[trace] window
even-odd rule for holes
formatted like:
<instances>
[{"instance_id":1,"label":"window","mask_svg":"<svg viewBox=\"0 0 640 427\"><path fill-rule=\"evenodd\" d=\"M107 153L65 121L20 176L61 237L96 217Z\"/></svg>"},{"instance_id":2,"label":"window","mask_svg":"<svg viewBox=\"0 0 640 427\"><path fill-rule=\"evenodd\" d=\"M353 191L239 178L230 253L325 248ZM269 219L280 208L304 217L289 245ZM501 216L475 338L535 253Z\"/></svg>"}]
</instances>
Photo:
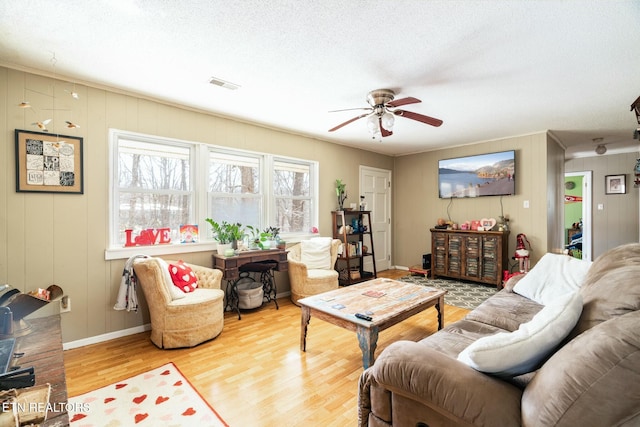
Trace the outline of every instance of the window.
<instances>
[{"instance_id":1,"label":"window","mask_svg":"<svg viewBox=\"0 0 640 427\"><path fill-rule=\"evenodd\" d=\"M129 240L139 236L141 231L148 229L169 228L172 246L166 250L157 246L145 248L145 252L154 255L164 253L191 252L211 249L213 241L206 218L255 226L261 230L269 226L279 227L284 238L302 237L310 233L312 227L317 225L317 194L318 166L316 162L219 147L200 143L175 140L115 130L111 130L111 172L113 177L111 190L110 247L107 251L107 259L123 258L131 255L135 248L122 249ZM179 226L198 223L200 243L179 245ZM125 230L132 230L130 237Z\"/></svg>"},{"instance_id":2,"label":"window","mask_svg":"<svg viewBox=\"0 0 640 427\"><path fill-rule=\"evenodd\" d=\"M275 207L275 213L274 224L279 227L282 233L304 233L309 231L315 222L313 214L314 199L311 195L315 193L312 186L315 181L313 177L313 165L308 162L296 162L291 160L275 159L273 170L273 183Z\"/></svg>"},{"instance_id":3,"label":"window","mask_svg":"<svg viewBox=\"0 0 640 427\"><path fill-rule=\"evenodd\" d=\"M126 242L125 230L130 229L137 235L141 230L149 228L168 228L178 231L180 224L192 224L194 195L192 189L192 147L183 145L155 143L132 138L120 138L118 142L117 165L117 198L113 199L117 206L117 225L115 243L122 245ZM172 238L177 238L174 231Z\"/></svg>"},{"instance_id":4,"label":"window","mask_svg":"<svg viewBox=\"0 0 640 427\"><path fill-rule=\"evenodd\" d=\"M208 177L208 214L217 221L239 222L245 225L257 226L261 229L271 226L279 227L282 235L301 235L309 233L317 218L315 207L315 188L317 166L315 162L284 158L255 153L232 152L217 148L211 148L209 152Z\"/></svg>"},{"instance_id":5,"label":"window","mask_svg":"<svg viewBox=\"0 0 640 427\"><path fill-rule=\"evenodd\" d=\"M260 226L264 203L264 192L261 184L262 156L246 154L232 154L227 151L211 149L209 153L208 172L208 204L207 216L217 221L238 222L245 225Z\"/></svg>"}]
</instances>

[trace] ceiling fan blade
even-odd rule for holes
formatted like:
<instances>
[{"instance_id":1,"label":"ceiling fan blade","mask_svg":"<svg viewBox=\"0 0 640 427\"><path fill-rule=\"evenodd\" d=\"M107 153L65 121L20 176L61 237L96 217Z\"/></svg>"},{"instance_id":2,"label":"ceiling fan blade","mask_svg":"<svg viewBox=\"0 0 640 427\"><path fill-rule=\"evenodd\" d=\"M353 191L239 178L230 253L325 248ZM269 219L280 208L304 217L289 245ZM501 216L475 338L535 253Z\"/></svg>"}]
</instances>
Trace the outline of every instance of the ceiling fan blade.
<instances>
[{"instance_id":1,"label":"ceiling fan blade","mask_svg":"<svg viewBox=\"0 0 640 427\"><path fill-rule=\"evenodd\" d=\"M343 123L342 123L331 129L328 131L331 132L337 130L344 126L353 122L361 118L368 116L370 114L362 114L362 115L355 117Z\"/></svg>"},{"instance_id":2,"label":"ceiling fan blade","mask_svg":"<svg viewBox=\"0 0 640 427\"><path fill-rule=\"evenodd\" d=\"M443 122L442 120L427 116L417 113L409 111L403 110L395 110L393 113L396 115L415 120L424 123L437 127L439 127Z\"/></svg>"},{"instance_id":3,"label":"ceiling fan blade","mask_svg":"<svg viewBox=\"0 0 640 427\"><path fill-rule=\"evenodd\" d=\"M382 137L392 136L393 132L388 130L383 127L381 118L379 118L379 128L381 132Z\"/></svg>"},{"instance_id":4,"label":"ceiling fan blade","mask_svg":"<svg viewBox=\"0 0 640 427\"><path fill-rule=\"evenodd\" d=\"M346 109L334 110L328 111L329 113L338 112L348 111L361 110L365 110L372 111L373 109L369 107L360 107L358 108L352 108Z\"/></svg>"},{"instance_id":5,"label":"ceiling fan blade","mask_svg":"<svg viewBox=\"0 0 640 427\"><path fill-rule=\"evenodd\" d=\"M392 107L397 107L409 104L419 103L422 101L418 99L413 97L407 97L405 98L398 99L387 103L386 105Z\"/></svg>"}]
</instances>

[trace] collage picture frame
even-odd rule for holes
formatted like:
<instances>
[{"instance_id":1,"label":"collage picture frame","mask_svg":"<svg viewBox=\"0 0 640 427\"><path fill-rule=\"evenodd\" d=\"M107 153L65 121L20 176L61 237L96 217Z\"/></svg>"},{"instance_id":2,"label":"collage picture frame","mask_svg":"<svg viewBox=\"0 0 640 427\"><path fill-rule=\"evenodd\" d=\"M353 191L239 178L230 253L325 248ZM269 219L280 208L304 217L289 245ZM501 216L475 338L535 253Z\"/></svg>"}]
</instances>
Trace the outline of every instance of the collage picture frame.
<instances>
[{"instance_id":1,"label":"collage picture frame","mask_svg":"<svg viewBox=\"0 0 640 427\"><path fill-rule=\"evenodd\" d=\"M16 166L16 192L55 193L84 194L83 166L83 138L81 137L15 129Z\"/></svg>"}]
</instances>

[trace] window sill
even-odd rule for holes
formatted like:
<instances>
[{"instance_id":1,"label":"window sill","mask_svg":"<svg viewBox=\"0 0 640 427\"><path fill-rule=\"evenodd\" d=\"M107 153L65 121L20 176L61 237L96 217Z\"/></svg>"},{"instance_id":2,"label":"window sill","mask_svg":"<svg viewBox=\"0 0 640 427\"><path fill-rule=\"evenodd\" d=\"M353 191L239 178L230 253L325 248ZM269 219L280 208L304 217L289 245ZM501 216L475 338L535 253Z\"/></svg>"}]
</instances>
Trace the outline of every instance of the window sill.
<instances>
[{"instance_id":1,"label":"window sill","mask_svg":"<svg viewBox=\"0 0 640 427\"><path fill-rule=\"evenodd\" d=\"M135 255L142 254L152 256L188 253L210 251L215 251L217 247L217 243L213 242L206 242L202 243L172 244L140 246L126 247L110 248L105 250L105 260L125 259Z\"/></svg>"}]
</instances>

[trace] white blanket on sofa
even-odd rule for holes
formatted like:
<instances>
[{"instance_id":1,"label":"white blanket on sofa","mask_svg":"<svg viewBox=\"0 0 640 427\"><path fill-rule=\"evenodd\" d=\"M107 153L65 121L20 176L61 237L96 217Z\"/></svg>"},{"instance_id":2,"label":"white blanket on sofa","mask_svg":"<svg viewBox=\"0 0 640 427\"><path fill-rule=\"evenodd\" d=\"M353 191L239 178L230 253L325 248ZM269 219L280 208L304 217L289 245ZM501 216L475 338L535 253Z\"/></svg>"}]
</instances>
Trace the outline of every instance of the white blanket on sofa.
<instances>
[{"instance_id":1,"label":"white blanket on sofa","mask_svg":"<svg viewBox=\"0 0 640 427\"><path fill-rule=\"evenodd\" d=\"M587 272L592 263L565 255L546 253L539 261L513 288L514 292L543 305L547 305L558 297L576 291L581 287Z\"/></svg>"}]
</instances>

